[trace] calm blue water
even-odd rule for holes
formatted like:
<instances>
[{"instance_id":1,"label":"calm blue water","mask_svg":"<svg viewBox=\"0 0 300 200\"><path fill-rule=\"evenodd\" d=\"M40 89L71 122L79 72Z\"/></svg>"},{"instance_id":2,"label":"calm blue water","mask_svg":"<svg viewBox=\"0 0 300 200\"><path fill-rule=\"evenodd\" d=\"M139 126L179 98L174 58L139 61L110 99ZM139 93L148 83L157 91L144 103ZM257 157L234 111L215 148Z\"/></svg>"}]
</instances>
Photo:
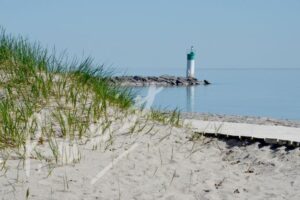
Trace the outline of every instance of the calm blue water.
<instances>
[{"instance_id":1,"label":"calm blue water","mask_svg":"<svg viewBox=\"0 0 300 200\"><path fill-rule=\"evenodd\" d=\"M195 112L204 112L222 114L238 115L259 116L270 117L284 119L300 120L300 69L209 69L198 69L197 75L198 79L208 79L213 85L206 86L182 87L174 87L164 88L156 97L154 101L153 107L171 109L178 108L182 111ZM165 74L184 75L184 69L180 70L142 70L135 69L125 72L129 75L160 75ZM142 96L147 96L148 88L136 88L133 90Z\"/></svg>"}]
</instances>

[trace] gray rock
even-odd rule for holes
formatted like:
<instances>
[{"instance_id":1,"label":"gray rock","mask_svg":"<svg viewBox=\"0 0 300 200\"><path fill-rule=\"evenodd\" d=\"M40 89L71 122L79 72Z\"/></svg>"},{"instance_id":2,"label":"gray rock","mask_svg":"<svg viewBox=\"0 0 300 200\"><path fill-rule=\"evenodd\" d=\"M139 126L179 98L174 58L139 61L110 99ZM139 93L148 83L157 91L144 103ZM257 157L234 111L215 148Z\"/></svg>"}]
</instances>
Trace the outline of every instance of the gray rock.
<instances>
[{"instance_id":1,"label":"gray rock","mask_svg":"<svg viewBox=\"0 0 300 200\"><path fill-rule=\"evenodd\" d=\"M163 75L161 76L119 76L111 77L110 79L113 84L119 84L122 86L147 86L151 85L164 86L181 86L200 85L207 85L211 83L206 80L202 81L200 81L195 78L178 77L174 76L167 75Z\"/></svg>"},{"instance_id":2,"label":"gray rock","mask_svg":"<svg viewBox=\"0 0 300 200\"><path fill-rule=\"evenodd\" d=\"M205 80L203 81L205 85L207 85L211 84L209 81Z\"/></svg>"}]
</instances>

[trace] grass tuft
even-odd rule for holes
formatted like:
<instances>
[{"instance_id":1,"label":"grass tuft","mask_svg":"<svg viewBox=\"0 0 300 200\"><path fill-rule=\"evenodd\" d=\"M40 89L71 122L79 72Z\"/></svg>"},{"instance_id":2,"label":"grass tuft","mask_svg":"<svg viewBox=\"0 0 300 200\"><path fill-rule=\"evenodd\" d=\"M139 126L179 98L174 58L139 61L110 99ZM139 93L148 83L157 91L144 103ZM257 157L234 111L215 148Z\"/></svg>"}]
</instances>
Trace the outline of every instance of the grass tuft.
<instances>
[{"instance_id":1,"label":"grass tuft","mask_svg":"<svg viewBox=\"0 0 300 200\"><path fill-rule=\"evenodd\" d=\"M180 111L177 109L172 110L174 111L163 111L161 110L151 109L149 114L148 116L150 119L166 125L170 125L178 127L181 127L182 125L182 121L180 115Z\"/></svg>"},{"instance_id":2,"label":"grass tuft","mask_svg":"<svg viewBox=\"0 0 300 200\"><path fill-rule=\"evenodd\" d=\"M60 136L66 138L81 138L87 134L90 122L96 121L107 116L110 107L114 107L122 110L128 109L132 104L133 97L130 91L111 84L109 80L112 74L109 70L105 69L103 65L98 65L94 64L93 59L89 57L81 61L76 59L69 62L65 52L57 57L54 49L51 53L36 42L32 43L27 39L20 36L16 37L8 33L2 28L0 28L0 108L0 149L4 149L10 147L16 147L21 148L25 143L26 139L29 133L30 138L35 138L36 134L39 130L43 130L44 137ZM31 118L35 114L39 114L41 120L33 125ZM54 143L50 139L50 147L55 147ZM48 113L47 117L43 116L44 110Z\"/></svg>"}]
</instances>

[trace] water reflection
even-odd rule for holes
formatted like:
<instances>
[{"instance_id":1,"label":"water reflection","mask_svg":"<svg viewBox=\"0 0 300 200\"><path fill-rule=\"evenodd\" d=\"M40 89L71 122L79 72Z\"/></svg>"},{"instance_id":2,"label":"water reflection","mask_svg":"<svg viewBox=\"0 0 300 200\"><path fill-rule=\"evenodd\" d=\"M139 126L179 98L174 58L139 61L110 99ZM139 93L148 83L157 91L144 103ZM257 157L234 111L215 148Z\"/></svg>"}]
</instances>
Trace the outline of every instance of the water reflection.
<instances>
[{"instance_id":1,"label":"water reflection","mask_svg":"<svg viewBox=\"0 0 300 200\"><path fill-rule=\"evenodd\" d=\"M194 102L195 104L194 100L195 102L195 86L189 86L187 87L186 88L186 96L187 102L186 109L187 107L187 112L194 112L194 106L195 108Z\"/></svg>"}]
</instances>

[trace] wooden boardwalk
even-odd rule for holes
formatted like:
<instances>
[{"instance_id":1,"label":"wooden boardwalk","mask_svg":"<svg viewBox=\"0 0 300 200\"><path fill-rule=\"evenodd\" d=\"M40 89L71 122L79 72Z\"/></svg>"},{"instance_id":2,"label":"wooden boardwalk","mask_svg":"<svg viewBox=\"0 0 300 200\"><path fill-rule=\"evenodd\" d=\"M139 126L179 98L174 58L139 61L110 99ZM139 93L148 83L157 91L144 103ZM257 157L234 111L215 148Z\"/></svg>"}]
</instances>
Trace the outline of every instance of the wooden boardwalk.
<instances>
[{"instance_id":1,"label":"wooden boardwalk","mask_svg":"<svg viewBox=\"0 0 300 200\"><path fill-rule=\"evenodd\" d=\"M284 144L298 146L300 145L300 128L288 127L283 126L261 125L242 123L221 122L213 121L206 121L198 120L189 119L185 120L185 125L191 126L194 132L197 132L201 134L208 135L214 135L218 137L236 137L242 139L263 139L266 143L277 144Z\"/></svg>"}]
</instances>

